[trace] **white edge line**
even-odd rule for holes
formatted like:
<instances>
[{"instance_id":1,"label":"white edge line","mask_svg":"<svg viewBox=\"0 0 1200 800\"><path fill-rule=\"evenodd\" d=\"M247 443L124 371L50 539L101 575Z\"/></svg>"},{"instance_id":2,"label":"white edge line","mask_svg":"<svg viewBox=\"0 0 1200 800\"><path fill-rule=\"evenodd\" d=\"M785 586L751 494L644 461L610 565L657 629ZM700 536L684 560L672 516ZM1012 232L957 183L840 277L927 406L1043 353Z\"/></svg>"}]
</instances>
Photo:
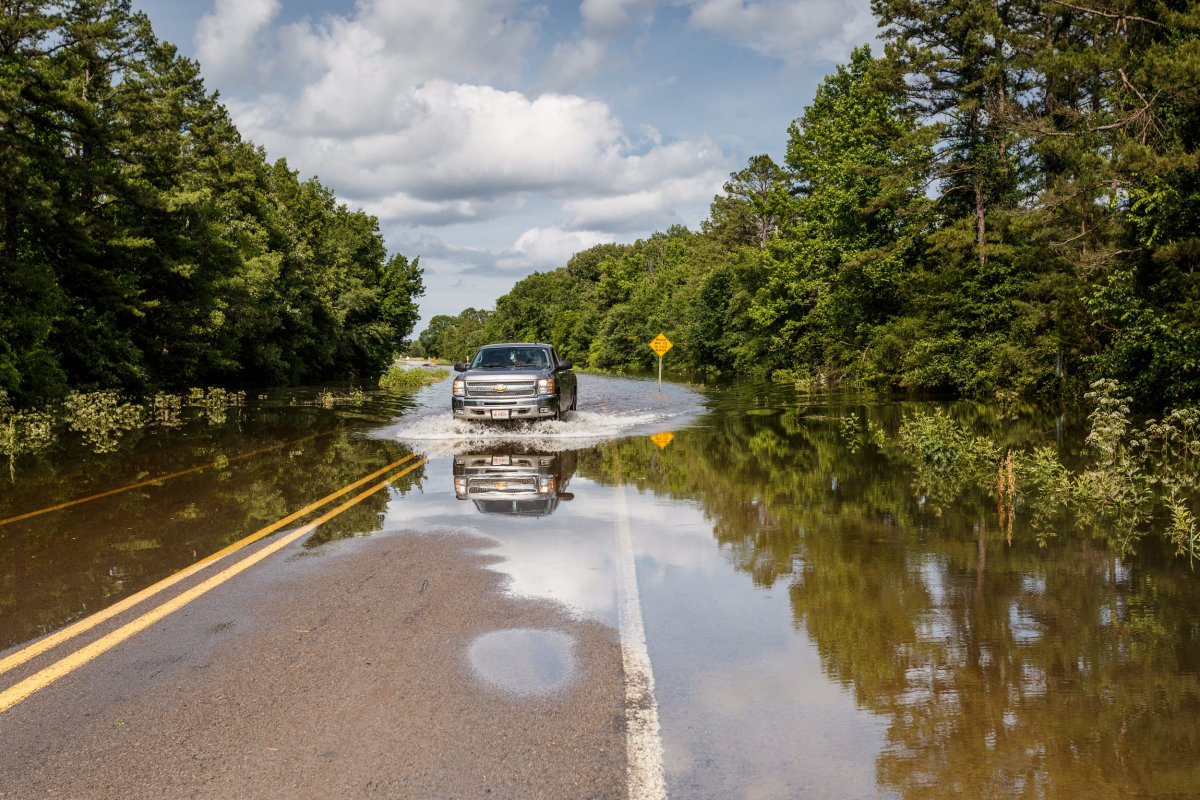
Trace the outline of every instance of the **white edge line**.
<instances>
[{"instance_id":1,"label":"white edge line","mask_svg":"<svg viewBox=\"0 0 1200 800\"><path fill-rule=\"evenodd\" d=\"M627 759L627 787L629 800L666 800L667 796L663 765L663 752L652 668L646 644L626 497L624 486L618 483L614 488L614 506L616 514L616 561L619 622L625 680L625 704Z\"/></svg>"}]
</instances>

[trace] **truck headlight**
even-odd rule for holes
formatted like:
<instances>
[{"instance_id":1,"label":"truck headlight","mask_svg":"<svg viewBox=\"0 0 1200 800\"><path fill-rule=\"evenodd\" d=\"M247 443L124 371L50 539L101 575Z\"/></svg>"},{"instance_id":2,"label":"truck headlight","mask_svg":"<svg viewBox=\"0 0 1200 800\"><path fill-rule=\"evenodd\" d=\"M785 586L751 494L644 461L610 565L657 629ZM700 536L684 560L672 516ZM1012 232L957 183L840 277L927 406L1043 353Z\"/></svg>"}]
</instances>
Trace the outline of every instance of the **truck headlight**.
<instances>
[{"instance_id":1,"label":"truck headlight","mask_svg":"<svg viewBox=\"0 0 1200 800\"><path fill-rule=\"evenodd\" d=\"M554 379L538 379L538 390L539 394L554 394L556 387Z\"/></svg>"},{"instance_id":2,"label":"truck headlight","mask_svg":"<svg viewBox=\"0 0 1200 800\"><path fill-rule=\"evenodd\" d=\"M460 397L465 397L465 381L459 379L453 380L452 389L453 396Z\"/></svg>"}]
</instances>

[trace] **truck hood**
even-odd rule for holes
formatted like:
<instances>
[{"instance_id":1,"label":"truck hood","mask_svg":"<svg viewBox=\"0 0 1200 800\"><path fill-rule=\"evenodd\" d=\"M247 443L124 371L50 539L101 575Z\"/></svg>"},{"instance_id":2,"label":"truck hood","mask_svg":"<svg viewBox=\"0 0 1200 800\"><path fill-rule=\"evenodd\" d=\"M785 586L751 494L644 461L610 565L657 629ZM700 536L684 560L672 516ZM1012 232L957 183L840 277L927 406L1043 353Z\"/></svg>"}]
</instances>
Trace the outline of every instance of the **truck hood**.
<instances>
[{"instance_id":1,"label":"truck hood","mask_svg":"<svg viewBox=\"0 0 1200 800\"><path fill-rule=\"evenodd\" d=\"M462 373L463 379L473 381L498 383L535 380L545 375L546 370L538 369L512 370L506 369L484 369L480 370L472 370Z\"/></svg>"}]
</instances>

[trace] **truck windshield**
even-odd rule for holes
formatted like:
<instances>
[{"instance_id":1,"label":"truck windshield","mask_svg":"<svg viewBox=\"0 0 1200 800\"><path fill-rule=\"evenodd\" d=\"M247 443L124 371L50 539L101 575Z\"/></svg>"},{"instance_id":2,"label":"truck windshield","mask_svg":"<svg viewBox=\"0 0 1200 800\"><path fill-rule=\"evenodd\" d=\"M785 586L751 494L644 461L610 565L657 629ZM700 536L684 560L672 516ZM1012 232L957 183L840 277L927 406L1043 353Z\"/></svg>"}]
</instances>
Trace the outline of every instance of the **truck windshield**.
<instances>
[{"instance_id":1,"label":"truck windshield","mask_svg":"<svg viewBox=\"0 0 1200 800\"><path fill-rule=\"evenodd\" d=\"M482 349L478 352L470 365L472 369L533 368L545 368L549 366L549 360L546 352L543 348L525 347L511 347L509 348L494 348Z\"/></svg>"}]
</instances>

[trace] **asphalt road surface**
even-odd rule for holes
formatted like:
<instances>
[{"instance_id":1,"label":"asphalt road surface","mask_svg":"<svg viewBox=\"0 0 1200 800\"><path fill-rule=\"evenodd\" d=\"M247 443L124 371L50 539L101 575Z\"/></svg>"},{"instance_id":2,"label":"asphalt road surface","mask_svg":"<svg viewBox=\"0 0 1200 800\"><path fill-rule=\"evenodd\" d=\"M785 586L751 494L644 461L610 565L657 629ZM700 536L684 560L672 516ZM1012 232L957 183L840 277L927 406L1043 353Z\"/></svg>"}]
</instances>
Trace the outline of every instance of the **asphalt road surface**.
<instances>
[{"instance_id":1,"label":"asphalt road surface","mask_svg":"<svg viewBox=\"0 0 1200 800\"><path fill-rule=\"evenodd\" d=\"M0 716L4 742L0 755L0 797L138 798L163 797L408 797L614 798L626 796L625 700L620 642L610 627L570 618L550 604L508 598L478 548L485 543L460 533L399 532L385 537L356 539L310 556L298 542L18 704ZM569 645L561 652L541 652L542 663L497 663L498 676L471 660L473 642L496 631L541 632Z\"/></svg>"},{"instance_id":2,"label":"asphalt road surface","mask_svg":"<svg viewBox=\"0 0 1200 800\"><path fill-rule=\"evenodd\" d=\"M312 548L304 544L313 529L417 464L411 463L376 484L325 499L324 514L301 527L272 526L95 617L3 654L0 664L0 798L311 798L352 797L422 798L650 798L664 796L652 683L640 621L631 550L624 577L633 587L618 588L621 628L571 613L561 605L505 592L505 577L487 567L499 559L486 551L496 543L459 528L395 529ZM628 546L628 522L618 513L612 529L617 553Z\"/></svg>"}]
</instances>

